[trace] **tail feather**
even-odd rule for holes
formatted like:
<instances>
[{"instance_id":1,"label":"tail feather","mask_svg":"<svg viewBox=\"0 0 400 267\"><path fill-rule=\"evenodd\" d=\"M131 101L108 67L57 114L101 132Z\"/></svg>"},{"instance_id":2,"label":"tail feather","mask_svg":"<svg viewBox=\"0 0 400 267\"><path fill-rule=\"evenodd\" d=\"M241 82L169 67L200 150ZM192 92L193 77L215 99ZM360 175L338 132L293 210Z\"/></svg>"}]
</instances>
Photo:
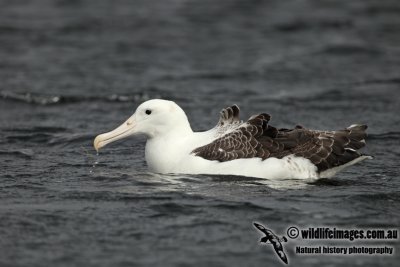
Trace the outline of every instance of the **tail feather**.
<instances>
[{"instance_id":1,"label":"tail feather","mask_svg":"<svg viewBox=\"0 0 400 267\"><path fill-rule=\"evenodd\" d=\"M321 166L317 165L320 171L325 171L325 170L345 165L351 162L357 162L356 159L363 156L358 150L364 147L366 144L365 142L367 125L351 125L351 126L343 130L336 131L332 132L325 132L324 135L329 139L333 140L331 145L332 151L323 163L323 160L320 164Z\"/></svg>"},{"instance_id":2,"label":"tail feather","mask_svg":"<svg viewBox=\"0 0 400 267\"><path fill-rule=\"evenodd\" d=\"M368 128L367 125L352 125L346 129L348 132L348 136L350 140L350 142L347 147L357 150L365 146L365 138L367 137L366 130Z\"/></svg>"}]
</instances>

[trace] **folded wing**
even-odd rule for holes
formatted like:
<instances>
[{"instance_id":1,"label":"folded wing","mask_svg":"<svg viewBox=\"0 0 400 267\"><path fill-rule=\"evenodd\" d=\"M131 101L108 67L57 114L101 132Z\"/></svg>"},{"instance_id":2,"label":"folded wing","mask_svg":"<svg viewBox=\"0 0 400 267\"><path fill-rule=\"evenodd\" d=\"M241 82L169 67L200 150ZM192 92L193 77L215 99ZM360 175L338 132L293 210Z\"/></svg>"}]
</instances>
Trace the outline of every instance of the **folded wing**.
<instances>
[{"instance_id":1,"label":"folded wing","mask_svg":"<svg viewBox=\"0 0 400 267\"><path fill-rule=\"evenodd\" d=\"M269 114L263 113L252 117L246 122L239 121L239 108L235 105L222 111L219 123L216 127L217 138L210 143L206 145L199 147L192 151L192 154L208 160L216 160L222 162L238 159L247 158L260 158L264 160L271 157L280 158L291 155L307 158L318 167L318 171L323 171L333 167L339 166L351 161L361 156L357 150L365 146L366 129L367 125L353 125L345 129L337 131L322 131L310 130L297 125L294 129L278 129L268 124L271 118Z\"/></svg>"}]
</instances>

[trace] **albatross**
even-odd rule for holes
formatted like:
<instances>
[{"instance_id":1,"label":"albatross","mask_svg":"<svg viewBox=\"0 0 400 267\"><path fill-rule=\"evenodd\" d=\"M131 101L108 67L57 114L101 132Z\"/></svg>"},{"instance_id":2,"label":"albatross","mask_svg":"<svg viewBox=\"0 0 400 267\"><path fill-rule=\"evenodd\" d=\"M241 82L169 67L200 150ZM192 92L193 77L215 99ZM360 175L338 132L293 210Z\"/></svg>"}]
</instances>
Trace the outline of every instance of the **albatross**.
<instances>
[{"instance_id":1,"label":"albatross","mask_svg":"<svg viewBox=\"0 0 400 267\"><path fill-rule=\"evenodd\" d=\"M114 130L98 135L94 140L94 148L98 151L107 144L126 137L141 134L146 136L145 158L150 171L165 174L204 174L249 176L269 179L292 178L326 178L331 177L345 168L370 157L362 154L358 150L365 146L366 130L368 126L356 124L344 129L335 131L325 131L313 130L298 126L292 129L279 129L270 125L271 115L264 113L252 116L246 122L239 119L239 108L236 104L221 111L219 120L216 126L208 131L200 132L193 132L185 112L175 102L161 99L153 99L140 104L132 116Z\"/></svg>"}]
</instances>

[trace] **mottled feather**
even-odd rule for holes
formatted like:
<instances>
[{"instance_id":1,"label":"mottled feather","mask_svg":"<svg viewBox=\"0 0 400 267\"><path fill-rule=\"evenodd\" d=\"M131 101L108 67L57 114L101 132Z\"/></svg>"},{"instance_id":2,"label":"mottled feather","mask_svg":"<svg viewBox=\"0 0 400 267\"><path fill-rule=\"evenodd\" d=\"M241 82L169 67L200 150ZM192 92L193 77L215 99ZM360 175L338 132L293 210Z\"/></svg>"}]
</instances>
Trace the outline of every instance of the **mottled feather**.
<instances>
[{"instance_id":1,"label":"mottled feather","mask_svg":"<svg viewBox=\"0 0 400 267\"><path fill-rule=\"evenodd\" d=\"M301 126L297 126L293 129L278 129L268 124L271 118L269 114L264 113L250 117L246 123L239 120L239 108L235 105L221 111L220 120L216 127L217 131L216 139L212 142L206 145L199 147L192 151L193 154L208 160L216 160L222 162L244 158L252 158L257 157L263 160L271 157L280 158L290 155L302 157L310 160L313 164L317 166L319 172L347 163L361 156L357 150L365 146L366 129L367 125L353 125L345 129L337 131L320 131L307 129Z\"/></svg>"},{"instance_id":2,"label":"mottled feather","mask_svg":"<svg viewBox=\"0 0 400 267\"><path fill-rule=\"evenodd\" d=\"M215 128L216 130L216 137L220 137L223 135L236 128L243 123L240 119L239 115L240 111L238 106L237 105L233 105L233 106L223 109L220 113L220 118L218 123Z\"/></svg>"}]
</instances>

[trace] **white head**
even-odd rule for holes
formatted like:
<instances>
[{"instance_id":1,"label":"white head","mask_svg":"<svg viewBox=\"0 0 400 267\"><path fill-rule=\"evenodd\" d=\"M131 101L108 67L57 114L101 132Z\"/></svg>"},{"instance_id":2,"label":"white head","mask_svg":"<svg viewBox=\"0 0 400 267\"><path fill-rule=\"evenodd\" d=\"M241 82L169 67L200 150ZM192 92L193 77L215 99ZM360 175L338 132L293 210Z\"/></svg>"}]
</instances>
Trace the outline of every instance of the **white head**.
<instances>
[{"instance_id":1,"label":"white head","mask_svg":"<svg viewBox=\"0 0 400 267\"><path fill-rule=\"evenodd\" d=\"M176 133L185 134L192 131L185 113L175 102L166 100L154 99L143 103L136 109L135 113L122 124L114 130L110 132L98 135L94 141L94 146L97 151L101 148L110 143L129 136L139 134L143 134L147 136L147 138L152 138L167 134Z\"/></svg>"}]
</instances>

